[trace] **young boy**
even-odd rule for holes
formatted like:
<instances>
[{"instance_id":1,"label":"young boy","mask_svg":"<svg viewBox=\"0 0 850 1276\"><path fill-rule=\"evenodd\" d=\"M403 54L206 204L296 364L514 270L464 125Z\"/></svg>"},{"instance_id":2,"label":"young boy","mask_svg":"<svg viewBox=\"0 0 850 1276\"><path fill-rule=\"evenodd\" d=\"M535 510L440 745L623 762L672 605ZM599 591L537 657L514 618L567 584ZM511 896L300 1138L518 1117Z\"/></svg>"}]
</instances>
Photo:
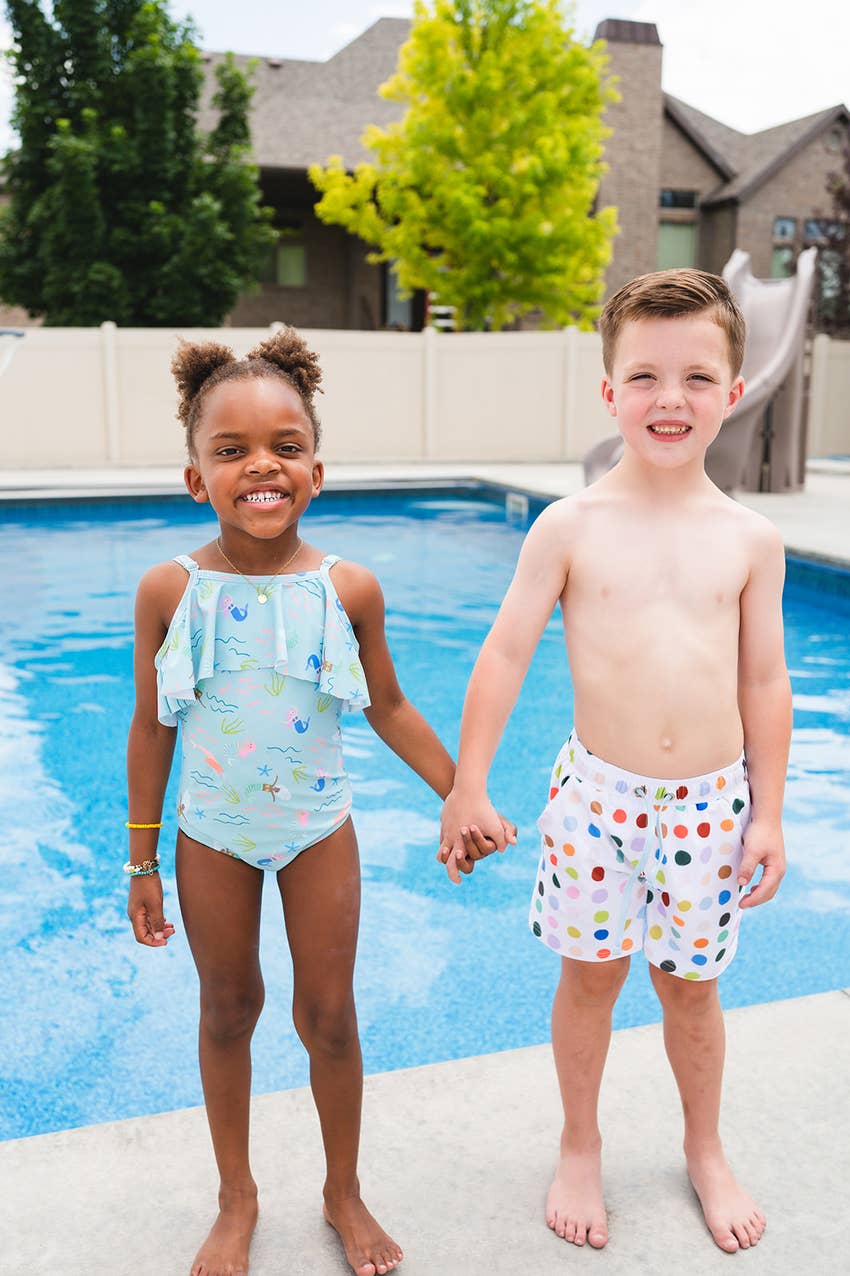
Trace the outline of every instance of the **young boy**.
<instances>
[{"instance_id":1,"label":"young boy","mask_svg":"<svg viewBox=\"0 0 850 1276\"><path fill-rule=\"evenodd\" d=\"M784 660L781 609L784 562L782 539L769 522L720 493L704 472L705 451L741 397L744 320L722 278L695 270L671 270L636 278L609 301L600 319L604 359L603 402L624 436L624 457L607 475L580 494L552 503L534 523L522 548L514 579L475 665L465 701L455 785L444 806L440 854L455 881L488 851L484 836L504 850L504 832L486 792L488 769L537 643L556 602L560 602L575 696L575 729L554 763L548 804L539 820L543 849L529 917L534 934L563 959L552 1015L552 1039L565 1116L558 1167L547 1198L546 1223L568 1242L601 1248L608 1238L602 1191L597 1103L615 1003L633 955L643 948L663 1011L665 1045L683 1102L687 1169L715 1243L729 1253L758 1243L765 1217L732 1176L717 1132L725 1038L716 980L735 955L741 911L773 897L785 872L781 812L791 726L791 690ZM741 896L759 864L764 870L756 889Z\"/></svg>"}]
</instances>

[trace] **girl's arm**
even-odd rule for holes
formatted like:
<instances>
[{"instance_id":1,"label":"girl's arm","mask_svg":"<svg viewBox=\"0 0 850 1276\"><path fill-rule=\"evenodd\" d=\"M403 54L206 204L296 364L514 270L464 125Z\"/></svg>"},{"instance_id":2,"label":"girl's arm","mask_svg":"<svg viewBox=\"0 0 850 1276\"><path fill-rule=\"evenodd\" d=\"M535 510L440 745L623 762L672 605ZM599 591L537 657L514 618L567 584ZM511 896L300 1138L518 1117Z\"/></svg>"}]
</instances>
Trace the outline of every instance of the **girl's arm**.
<instances>
[{"instance_id":1,"label":"girl's arm","mask_svg":"<svg viewBox=\"0 0 850 1276\"><path fill-rule=\"evenodd\" d=\"M751 819L744 836L744 854L738 878L740 886L749 883L758 864L763 866L763 876L753 891L741 899L742 908L764 903L776 893L786 868L781 816L792 725L792 704L790 684L784 656L781 601L784 576L784 551L781 537L775 528L765 522L757 530L756 557L740 601L738 700L744 734L744 745L752 802Z\"/></svg>"},{"instance_id":2,"label":"girl's arm","mask_svg":"<svg viewBox=\"0 0 850 1276\"><path fill-rule=\"evenodd\" d=\"M161 819L163 800L171 766L177 728L164 726L157 719L157 691L154 658L164 639L167 628L166 618L173 614L185 583L185 573L177 564L164 564L150 570L141 580L137 593L135 615L134 670L136 700L127 746L128 821L132 823L158 823ZM159 873L130 878L128 912L136 940L148 946L164 946L175 929L164 919L162 888ZM130 862L137 863L153 859L157 850L159 830L155 829L130 829Z\"/></svg>"},{"instance_id":3,"label":"girl's arm","mask_svg":"<svg viewBox=\"0 0 850 1276\"><path fill-rule=\"evenodd\" d=\"M405 696L399 685L386 639L384 623L385 611L383 595L378 581L370 570L345 560L334 569L334 581L360 646L360 659L365 673L371 704L365 711L366 718L380 738L444 800L451 789L454 777L454 762L428 723Z\"/></svg>"}]
</instances>

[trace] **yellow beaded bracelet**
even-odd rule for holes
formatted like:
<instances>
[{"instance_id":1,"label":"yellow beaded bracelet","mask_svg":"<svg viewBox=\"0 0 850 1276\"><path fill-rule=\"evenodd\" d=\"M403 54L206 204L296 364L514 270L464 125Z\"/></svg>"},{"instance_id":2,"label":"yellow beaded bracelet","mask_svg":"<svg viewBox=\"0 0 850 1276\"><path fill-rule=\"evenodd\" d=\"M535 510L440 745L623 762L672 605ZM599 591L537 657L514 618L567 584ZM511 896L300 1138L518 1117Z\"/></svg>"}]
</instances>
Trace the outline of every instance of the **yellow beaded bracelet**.
<instances>
[{"instance_id":1,"label":"yellow beaded bracelet","mask_svg":"<svg viewBox=\"0 0 850 1276\"><path fill-rule=\"evenodd\" d=\"M135 823L127 821L124 826L129 829L148 829L163 828L163 822L149 823Z\"/></svg>"}]
</instances>

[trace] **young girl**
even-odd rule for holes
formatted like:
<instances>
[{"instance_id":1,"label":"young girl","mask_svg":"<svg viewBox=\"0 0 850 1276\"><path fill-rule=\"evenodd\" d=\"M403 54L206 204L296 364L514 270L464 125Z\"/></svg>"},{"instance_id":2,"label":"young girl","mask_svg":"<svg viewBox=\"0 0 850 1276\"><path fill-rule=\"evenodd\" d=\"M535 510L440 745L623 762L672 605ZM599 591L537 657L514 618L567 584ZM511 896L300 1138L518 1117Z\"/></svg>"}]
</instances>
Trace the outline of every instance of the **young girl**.
<instances>
[{"instance_id":1,"label":"young girl","mask_svg":"<svg viewBox=\"0 0 850 1276\"><path fill-rule=\"evenodd\" d=\"M156 845L178 722L182 724L176 875L182 916L201 984L200 1064L209 1124L220 1177L219 1214L191 1269L193 1276L227 1276L248 1271L248 1249L257 1218L257 1189L249 1167L250 1039L264 1000L258 945L263 870L276 872L294 968L293 1019L310 1058L310 1078L325 1150L324 1216L338 1233L356 1276L386 1274L400 1263L403 1252L371 1216L360 1198L357 1167L363 1073L352 988L360 900L358 848L349 813L352 795L342 759L339 719L344 706L362 708L374 730L443 798L453 787L454 763L430 728L400 690L385 639L383 597L371 572L313 547L299 537L298 521L323 485L323 465L316 457L320 428L312 400L322 377L316 357L292 329L277 333L239 361L221 344L183 345L173 361L189 457L184 480L194 501L211 503L221 530L215 541L145 573L137 595L135 656L136 706L128 744L130 877L128 914L138 943L162 947L175 932L164 916Z\"/></svg>"}]
</instances>

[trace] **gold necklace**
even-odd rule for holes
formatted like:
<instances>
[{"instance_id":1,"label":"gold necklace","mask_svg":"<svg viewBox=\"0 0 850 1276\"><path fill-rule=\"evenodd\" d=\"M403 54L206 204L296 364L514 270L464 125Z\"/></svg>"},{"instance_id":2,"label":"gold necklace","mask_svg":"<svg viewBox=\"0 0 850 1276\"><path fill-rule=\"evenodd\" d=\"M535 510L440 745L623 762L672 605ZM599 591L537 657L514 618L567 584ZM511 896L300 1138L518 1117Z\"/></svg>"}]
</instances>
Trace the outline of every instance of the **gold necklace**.
<instances>
[{"instance_id":1,"label":"gold necklace","mask_svg":"<svg viewBox=\"0 0 850 1276\"><path fill-rule=\"evenodd\" d=\"M231 568L249 585L256 591L258 604L265 605L269 598L270 588L275 577L280 575L294 560L303 546L303 542L299 537L296 549L277 571L273 573L264 586L258 586L248 579L244 575L228 557L223 550L220 537L215 541L222 556Z\"/></svg>"}]
</instances>

